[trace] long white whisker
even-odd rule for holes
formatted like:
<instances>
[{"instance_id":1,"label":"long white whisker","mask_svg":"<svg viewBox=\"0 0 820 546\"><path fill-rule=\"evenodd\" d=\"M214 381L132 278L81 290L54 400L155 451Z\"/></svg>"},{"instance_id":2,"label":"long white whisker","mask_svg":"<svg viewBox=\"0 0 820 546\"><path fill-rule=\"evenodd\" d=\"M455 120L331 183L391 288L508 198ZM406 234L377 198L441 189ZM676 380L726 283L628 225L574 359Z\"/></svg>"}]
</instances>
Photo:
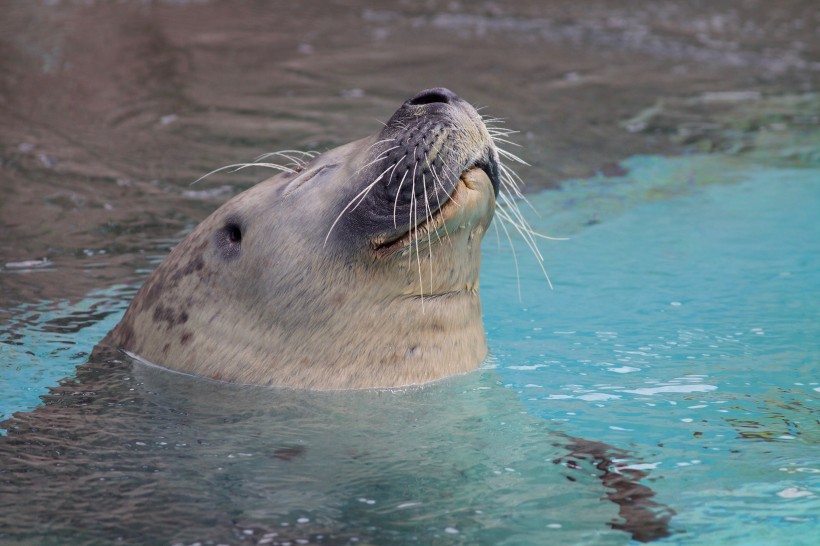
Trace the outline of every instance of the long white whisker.
<instances>
[{"instance_id":1,"label":"long white whisker","mask_svg":"<svg viewBox=\"0 0 820 546\"><path fill-rule=\"evenodd\" d=\"M433 281L433 262L431 232L431 227L428 223L427 228L429 270L430 274L430 293L432 293L434 284ZM432 220L432 215L429 203L426 184L426 178L423 173L422 177L424 196L425 197L426 219L428 222ZM440 242L440 235L439 240Z\"/></svg>"},{"instance_id":2,"label":"long white whisker","mask_svg":"<svg viewBox=\"0 0 820 546\"><path fill-rule=\"evenodd\" d=\"M455 173L452 168L443 163L442 164L442 169L448 171L450 175L454 177L457 181L460 177L462 173ZM443 186L443 181L440 187L445 193L449 193L447 189ZM451 196L450 199L459 206L461 206L461 204Z\"/></svg>"},{"instance_id":3,"label":"long white whisker","mask_svg":"<svg viewBox=\"0 0 820 546\"><path fill-rule=\"evenodd\" d=\"M388 139L383 139L373 143L364 151L368 152L372 149L380 144L388 142L394 141L397 139L393 138L386 138Z\"/></svg>"},{"instance_id":4,"label":"long white whisker","mask_svg":"<svg viewBox=\"0 0 820 546\"><path fill-rule=\"evenodd\" d=\"M397 204L402 186L407 175L409 171L406 169L397 189L396 196L394 201L393 214L394 228L397 228L396 214L397 208Z\"/></svg>"},{"instance_id":5,"label":"long white whisker","mask_svg":"<svg viewBox=\"0 0 820 546\"><path fill-rule=\"evenodd\" d=\"M250 167L258 166L277 170L288 173L296 173L297 171L291 168L282 165L271 163L239 163L221 167L207 173L191 183L193 185L210 176L219 172L232 169L231 173Z\"/></svg>"},{"instance_id":6,"label":"long white whisker","mask_svg":"<svg viewBox=\"0 0 820 546\"><path fill-rule=\"evenodd\" d=\"M262 154L253 161L258 162L273 156L280 156L286 158L302 167L308 162L304 159L296 157L294 155L304 155L311 159L316 156L309 154L311 153L295 150L283 150L279 151Z\"/></svg>"},{"instance_id":7,"label":"long white whisker","mask_svg":"<svg viewBox=\"0 0 820 546\"><path fill-rule=\"evenodd\" d=\"M330 235L335 226L349 208L351 212L354 210L361 204L367 195L375 185L375 184L379 182L386 172L393 168L392 164L380 174L377 178L351 199L343 210L338 215L331 226L325 238L323 246L326 245ZM359 200L351 210L350 208L357 199Z\"/></svg>"},{"instance_id":8,"label":"long white whisker","mask_svg":"<svg viewBox=\"0 0 820 546\"><path fill-rule=\"evenodd\" d=\"M491 139L495 142L501 142L512 145L517 147L521 147L522 146L518 144L509 140L493 135Z\"/></svg>"},{"instance_id":9,"label":"long white whisker","mask_svg":"<svg viewBox=\"0 0 820 546\"><path fill-rule=\"evenodd\" d=\"M393 175L395 174L395 171L399 165L403 162L407 155L405 152L405 155L395 163L393 169L387 179L386 186L390 184L390 183L393 179Z\"/></svg>"},{"instance_id":10,"label":"long white whisker","mask_svg":"<svg viewBox=\"0 0 820 546\"><path fill-rule=\"evenodd\" d=\"M523 164L529 166L529 163L528 163L519 157L507 151L497 147L497 150L500 155L512 161Z\"/></svg>"},{"instance_id":11,"label":"long white whisker","mask_svg":"<svg viewBox=\"0 0 820 546\"><path fill-rule=\"evenodd\" d=\"M519 189L519 183L524 184L520 177L513 170L502 164L498 164L502 175L506 178L505 182L508 182L511 186L515 188L518 194L522 194Z\"/></svg>"},{"instance_id":12,"label":"long white whisker","mask_svg":"<svg viewBox=\"0 0 820 546\"><path fill-rule=\"evenodd\" d=\"M502 164L499 164L499 168L501 176L501 181L504 186L512 191L514 196L524 201L536 215L541 216L539 211L534 207L521 191L517 182L516 179L523 184L523 180L513 171Z\"/></svg>"},{"instance_id":13,"label":"long white whisker","mask_svg":"<svg viewBox=\"0 0 820 546\"><path fill-rule=\"evenodd\" d=\"M357 168L356 174L358 174L366 168L382 160L387 159L386 153L390 151L399 147L400 146L395 146L383 151L373 160L367 163L358 169Z\"/></svg>"},{"instance_id":14,"label":"long white whisker","mask_svg":"<svg viewBox=\"0 0 820 546\"><path fill-rule=\"evenodd\" d=\"M434 184L433 187L434 190L437 183L439 187L447 196L448 193L434 168L430 163L428 157L424 157L433 179ZM442 206L441 200L438 191L434 191L437 201L438 209L439 211ZM445 237L449 238L449 233L447 229L446 224L442 224L445 232ZM460 207L460 204L450 195L447 197ZM439 234L438 238L441 243L441 238ZM426 193L426 185L425 187L425 195Z\"/></svg>"},{"instance_id":15,"label":"long white whisker","mask_svg":"<svg viewBox=\"0 0 820 546\"><path fill-rule=\"evenodd\" d=\"M445 193L447 193L443 186L434 168L430 165L428 160L428 165L432 174L434 178L434 181L439 180L438 184ZM435 192L436 197L439 211L441 209L442 205L438 192ZM448 229L445 222L441 225L444 227L445 237L449 239L449 234ZM453 198L453 196L449 196L449 200L452 200L457 206L461 206L458 201ZM440 236L439 239L440 242Z\"/></svg>"},{"instance_id":16,"label":"long white whisker","mask_svg":"<svg viewBox=\"0 0 820 546\"><path fill-rule=\"evenodd\" d=\"M497 225L501 221L492 223L496 235L497 243L497 248L500 252L501 245L500 234L500 232Z\"/></svg>"},{"instance_id":17,"label":"long white whisker","mask_svg":"<svg viewBox=\"0 0 820 546\"><path fill-rule=\"evenodd\" d=\"M511 209L515 211L515 215L521 220L522 225L528 223L524 219L517 202L513 196L505 195L504 198L504 203ZM536 214L540 216L540 215L526 198L519 194L518 198L522 200L533 209Z\"/></svg>"},{"instance_id":18,"label":"long white whisker","mask_svg":"<svg viewBox=\"0 0 820 546\"><path fill-rule=\"evenodd\" d=\"M491 138L494 142L501 139L498 137L506 137L516 133L516 131L512 131L496 129L488 129L488 133L490 134Z\"/></svg>"},{"instance_id":19,"label":"long white whisker","mask_svg":"<svg viewBox=\"0 0 820 546\"><path fill-rule=\"evenodd\" d=\"M511 250L513 255L514 265L516 273L516 278L519 300L522 301L520 281L520 276L518 263L517 256L513 242L507 229L504 223L500 222L502 228L510 245Z\"/></svg>"},{"instance_id":20,"label":"long white whisker","mask_svg":"<svg viewBox=\"0 0 820 546\"><path fill-rule=\"evenodd\" d=\"M526 222L520 217L517 222L511 208L509 212L499 207L497 210L502 218L507 219L510 224L519 232L533 252L537 259L543 261L543 257L534 239L531 234L531 229L524 228L524 224L519 222ZM499 193L499 195L504 202L508 199L503 193Z\"/></svg>"},{"instance_id":21,"label":"long white whisker","mask_svg":"<svg viewBox=\"0 0 820 546\"><path fill-rule=\"evenodd\" d=\"M532 229L527 221L521 213L515 202L508 196L501 192L499 194L504 205L508 206L510 210L515 216L520 227L528 232L532 236L552 241L563 241L570 239L567 237L555 237L542 234Z\"/></svg>"},{"instance_id":22,"label":"long white whisker","mask_svg":"<svg viewBox=\"0 0 820 546\"><path fill-rule=\"evenodd\" d=\"M418 214L415 196L415 166L414 168L413 186L411 196L411 215L413 215L413 238L415 242L415 251L418 270L421 303L422 307L422 311L424 314L424 300L423 279L421 270L419 246L418 225L417 218Z\"/></svg>"},{"instance_id":23,"label":"long white whisker","mask_svg":"<svg viewBox=\"0 0 820 546\"><path fill-rule=\"evenodd\" d=\"M551 290L553 287L550 279L543 264L543 258L534 241L531 237L528 237L529 233L513 222L503 209L497 209L500 218L509 222L512 227L516 229L533 252L537 259L536 260ZM503 222L501 227L504 227Z\"/></svg>"},{"instance_id":24,"label":"long white whisker","mask_svg":"<svg viewBox=\"0 0 820 546\"><path fill-rule=\"evenodd\" d=\"M503 209L496 209L498 216L505 222L517 230L522 237L527 245L532 250L534 257L538 260L543 260L543 257L536 245L534 245L530 234L519 224Z\"/></svg>"}]
</instances>

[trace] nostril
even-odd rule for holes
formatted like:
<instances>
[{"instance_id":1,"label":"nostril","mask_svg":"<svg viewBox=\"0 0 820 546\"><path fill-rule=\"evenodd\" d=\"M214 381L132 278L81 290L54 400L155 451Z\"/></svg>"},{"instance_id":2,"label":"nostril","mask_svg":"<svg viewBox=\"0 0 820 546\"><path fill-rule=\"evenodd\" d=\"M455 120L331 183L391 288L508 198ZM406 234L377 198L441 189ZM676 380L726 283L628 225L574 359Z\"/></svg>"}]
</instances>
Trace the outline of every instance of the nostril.
<instances>
[{"instance_id":1,"label":"nostril","mask_svg":"<svg viewBox=\"0 0 820 546\"><path fill-rule=\"evenodd\" d=\"M448 89L440 87L438 88L433 88L422 91L407 101L407 104L412 105L422 105L438 103L450 104L458 99L458 96Z\"/></svg>"}]
</instances>

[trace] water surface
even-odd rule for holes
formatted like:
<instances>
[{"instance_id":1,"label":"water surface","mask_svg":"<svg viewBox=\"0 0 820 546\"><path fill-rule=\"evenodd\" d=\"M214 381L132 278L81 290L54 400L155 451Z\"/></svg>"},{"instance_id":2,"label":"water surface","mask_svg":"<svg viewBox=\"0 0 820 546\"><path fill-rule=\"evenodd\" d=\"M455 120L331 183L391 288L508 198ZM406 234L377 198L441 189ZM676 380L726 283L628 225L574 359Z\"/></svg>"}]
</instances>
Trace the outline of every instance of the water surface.
<instances>
[{"instance_id":1,"label":"water surface","mask_svg":"<svg viewBox=\"0 0 820 546\"><path fill-rule=\"evenodd\" d=\"M820 199L817 171L708 155L673 159L643 156L623 162L623 178L568 181L561 190L531 196L530 220L542 232L570 235L570 240L543 244L555 288L551 290L521 241L511 248L487 236L482 281L485 318L492 355L482 371L411 390L313 394L219 384L123 361L123 355L101 355L41 400L40 407L6 422L2 531L11 539L51 536L55 543L124 539L136 542L243 542L305 540L315 543L531 543L618 544L641 538L676 543L810 544L817 533L820 485L818 347L820 244L815 236ZM3 385L29 388L25 397L4 397L3 413L32 409L36 395L79 362L121 311L97 304L98 316L87 319L88 303L75 309L63 308L64 322L74 322L74 356L60 357L66 338L43 325L60 323L49 317L22 328L17 347L39 344L42 358L27 357L22 368L9 367L21 357L7 354ZM616 490L601 469L641 482L644 488L637 516L611 501ZM123 302L126 290L92 295ZM628 516L637 517L640 527L623 530ZM19 510L21 498L38 509Z\"/></svg>"},{"instance_id":2,"label":"water surface","mask_svg":"<svg viewBox=\"0 0 820 546\"><path fill-rule=\"evenodd\" d=\"M316 543L620 544L642 538L678 543L809 544L818 533L818 283L819 45L814 0L720 2L616 2L398 3L389 7L354 0L342 2L154 2L150 3L10 2L0 18L0 409L6 435L0 438L0 541L50 543L268 543L304 540ZM483 302L492 355L483 371L409 391L315 394L236 388L173 375L105 353L84 364L152 268L208 212L267 173L245 171L190 187L203 172L278 149L326 149L376 131L402 101L422 88L445 84L490 115L504 117L530 166L521 168L535 210L526 213L538 230L571 240L540 245L555 288L551 290L521 241L490 233L484 244ZM618 476L636 483L637 509L624 510Z\"/></svg>"},{"instance_id":3,"label":"water surface","mask_svg":"<svg viewBox=\"0 0 820 546\"><path fill-rule=\"evenodd\" d=\"M792 134L820 124L817 94L820 72L815 0L784 0L775 9L763 0L732 0L723 2L606 0L576 4L557 1L380 3L361 0L290 2L266 1L47 2L7 1L0 19L0 177L5 192L0 197L0 320L9 320L8 309L38 301L80 300L94 290L141 281L159 256L218 204L267 174L250 170L212 178L208 186L190 187L191 182L212 169L280 149L325 150L375 132L405 99L426 88L444 85L514 130L531 166L520 173L531 188L554 186L566 178L618 172L617 162L636 153L677 153L684 149L745 150L767 145L758 136ZM49 265L23 275L10 273L4 264L47 258Z\"/></svg>"},{"instance_id":4,"label":"water surface","mask_svg":"<svg viewBox=\"0 0 820 546\"><path fill-rule=\"evenodd\" d=\"M672 541L683 544L812 544L820 528L820 421L820 273L820 176L817 169L778 168L713 156L672 159L639 156L623 163L630 173L625 179L569 182L562 191L544 193L530 199L542 218L534 223L548 233L571 233L571 241L549 243L545 253L555 287L551 292L530 265L520 267L521 304L509 305L509 293L517 281L507 262L496 258L486 261L483 289L490 340L505 387L515 390L530 414L541 416L571 433L629 447L641 455L640 468L651 468L652 486L678 513L673 522L686 531Z\"/></svg>"}]
</instances>

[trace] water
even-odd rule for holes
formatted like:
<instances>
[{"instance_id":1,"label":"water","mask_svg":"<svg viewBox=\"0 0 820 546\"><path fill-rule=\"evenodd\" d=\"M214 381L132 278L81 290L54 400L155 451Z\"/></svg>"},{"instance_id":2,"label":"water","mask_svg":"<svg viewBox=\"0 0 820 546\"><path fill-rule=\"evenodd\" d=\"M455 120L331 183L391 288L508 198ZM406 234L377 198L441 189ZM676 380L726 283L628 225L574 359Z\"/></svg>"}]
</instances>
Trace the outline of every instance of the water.
<instances>
[{"instance_id":1,"label":"water","mask_svg":"<svg viewBox=\"0 0 820 546\"><path fill-rule=\"evenodd\" d=\"M510 247L487 236L482 284L485 318L492 355L482 371L415 389L392 392L311 393L232 387L121 361L121 355L99 355L43 398L38 409L6 422L7 435L0 443L4 480L0 489L0 539L87 543L125 538L126 542L329 543L623 544L629 541L620 507L601 498L613 489L596 467L595 442L605 442L608 466L652 489L644 513L674 514L667 536L632 534L677 544L811 544L820 528L820 427L818 423L820 339L820 240L817 236L820 184L815 169L781 167L720 156L669 158L642 156L622 162L623 177L569 181L559 190L531 196L530 221L542 232L571 238L541 245L555 287L552 291L520 241L516 242L517 276ZM83 361L104 330L115 323L132 291L117 287L91 295L79 305L54 304L50 315L23 308L16 338L5 344L0 414L31 410L37 396ZM580 454L577 442L594 448ZM63 333L54 324L74 324Z\"/></svg>"},{"instance_id":2,"label":"water","mask_svg":"<svg viewBox=\"0 0 820 546\"><path fill-rule=\"evenodd\" d=\"M550 243L546 255L555 288L551 293L529 266L521 270L522 304L509 305L509 291L516 278L502 260L488 260L483 286L488 313L489 334L502 382L517 393L530 414L546 418L566 431L636 450L653 479L652 486L678 513L673 522L687 533L675 537L675 543L812 544L819 530L820 428L817 418L820 400L820 224L820 177L817 170L776 168L739 163L734 159L711 156L673 159L638 157L624 163L631 179L570 183L562 191L543 194L531 200L543 218L539 227L548 233L572 233L571 241ZM681 197L657 199L657 189L683 193ZM578 223L591 217L602 219L588 227Z\"/></svg>"},{"instance_id":3,"label":"water","mask_svg":"<svg viewBox=\"0 0 820 546\"><path fill-rule=\"evenodd\" d=\"M210 178L211 185L191 188L189 183L210 170L280 149L325 150L376 132L403 101L425 87L446 86L490 115L506 119L531 166L519 172L531 189L616 168L617 161L638 153L677 153L684 149L757 149L761 134L793 134L802 127L817 127L820 49L813 24L816 0L784 0L775 11L761 1L660 0L646 4L623 0L579 4L538 0L507 2L395 2L387 6L367 0L296 2L162 0L118 3L71 1L8 2L0 19L0 170L4 190L0 196L0 264L48 258L53 267L26 275L0 274L0 321L18 304L80 298L103 287L140 282L153 259L221 202L267 174L250 171Z\"/></svg>"},{"instance_id":4,"label":"water","mask_svg":"<svg viewBox=\"0 0 820 546\"><path fill-rule=\"evenodd\" d=\"M0 420L0 543L225 543L616 544L653 539L672 544L811 544L818 533L818 198L819 51L815 0L783 0L776 10L757 0L556 3L552 1L374 3L365 0L314 2L177 1L144 3L16 2L4 4L0 25ZM278 149L327 149L377 131L400 103L420 89L447 85L489 115L505 118L531 167L520 168L536 211L527 213L539 230L571 240L541 244L555 289L551 290L520 240L514 257L503 236L486 238L482 289L491 356L483 371L409 391L311 394L231 387L174 375L93 351L147 275L178 240L219 203L268 174L248 170L192 188L189 183L207 171Z\"/></svg>"}]
</instances>

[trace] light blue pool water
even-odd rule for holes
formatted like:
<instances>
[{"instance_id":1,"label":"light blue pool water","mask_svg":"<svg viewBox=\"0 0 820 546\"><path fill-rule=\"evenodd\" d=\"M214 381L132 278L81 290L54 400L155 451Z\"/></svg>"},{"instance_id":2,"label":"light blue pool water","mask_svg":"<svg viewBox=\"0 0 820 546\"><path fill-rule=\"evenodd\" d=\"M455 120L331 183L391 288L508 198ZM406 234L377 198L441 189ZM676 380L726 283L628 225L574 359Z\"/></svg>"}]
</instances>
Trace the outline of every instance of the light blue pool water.
<instances>
[{"instance_id":1,"label":"light blue pool water","mask_svg":"<svg viewBox=\"0 0 820 546\"><path fill-rule=\"evenodd\" d=\"M93 470L65 472L43 470L43 483L12 473L21 496L41 486L31 505L51 503L68 490L79 499L59 517L50 516L54 529L83 528L69 540L99 539L89 528L110 529L110 539L153 521L154 541L180 543L223 539L235 543L273 543L301 525L322 527L300 535L316 543L374 543L624 544L630 536L607 526L618 514L599 483L583 471L568 482L566 468L553 462L562 457L563 434L629 450L622 463L647 472L656 501L676 511L668 544L816 544L820 529L820 181L818 170L780 167L718 156L676 158L638 157L624 161L625 177L570 181L561 189L529 197L535 210L526 214L537 231L571 239L541 244L554 289L550 289L524 244L516 244L518 275L508 243L486 238L482 296L491 355L485 371L405 392L304 394L216 385L156 370L138 369L109 381L79 407L78 431L66 450L83 453ZM0 416L33 409L47 389L72 372L121 315L133 287L114 287L75 305L46 302L19 310L19 323L0 345ZM1 489L0 540L38 522L30 511L16 510L9 488ZM104 437L96 423L108 412L121 414L121 430ZM75 401L51 396L51 409L75 411ZM128 523L93 517L94 509L111 510ZM31 453L33 443L17 443L0 454ZM70 475L82 484L44 492ZM219 535L220 525L231 527L233 534Z\"/></svg>"},{"instance_id":2,"label":"light blue pool water","mask_svg":"<svg viewBox=\"0 0 820 546\"><path fill-rule=\"evenodd\" d=\"M94 347L118 322L136 291L136 287L117 286L90 294L80 303L42 301L23 306L15 310L14 323L7 325L0 340L0 421L18 411L30 411L41 403L40 396L46 393L48 388L56 385L61 379L72 376L76 366L85 362ZM0 427L0 434L6 433Z\"/></svg>"},{"instance_id":3,"label":"light blue pool water","mask_svg":"<svg viewBox=\"0 0 820 546\"><path fill-rule=\"evenodd\" d=\"M731 158L706 156L670 159L640 157L627 160L628 178L573 182L560 191L534 196L532 203L541 216L532 222L541 233L572 236L570 241L547 244L546 263L556 289L550 291L532 268L522 268L520 304L510 303L516 280L508 262L494 257L486 261L483 291L490 342L503 383L516 391L529 413L557 423L568 432L635 449L652 472L654 490L679 513L673 522L686 532L669 541L684 544L816 544L820 533L820 223L820 172L742 164Z\"/></svg>"}]
</instances>

